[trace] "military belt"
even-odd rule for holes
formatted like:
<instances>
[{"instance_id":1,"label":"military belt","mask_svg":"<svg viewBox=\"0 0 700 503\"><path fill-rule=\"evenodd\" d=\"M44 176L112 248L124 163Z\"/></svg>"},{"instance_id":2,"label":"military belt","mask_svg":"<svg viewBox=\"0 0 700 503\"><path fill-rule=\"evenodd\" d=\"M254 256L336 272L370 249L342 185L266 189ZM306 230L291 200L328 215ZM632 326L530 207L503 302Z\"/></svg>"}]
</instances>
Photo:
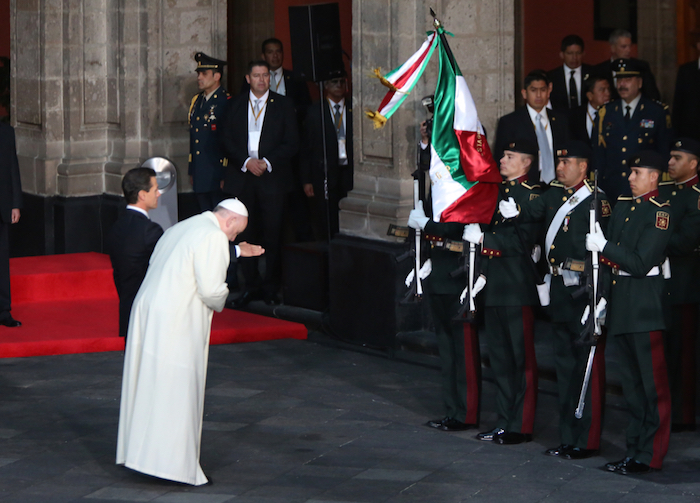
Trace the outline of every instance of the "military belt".
<instances>
[{"instance_id":1,"label":"military belt","mask_svg":"<svg viewBox=\"0 0 700 503\"><path fill-rule=\"evenodd\" d=\"M439 248L443 248L449 251L458 253L462 253L464 249L464 241L457 241L436 236L428 235L427 234L423 237L430 243L432 247Z\"/></svg>"},{"instance_id":2,"label":"military belt","mask_svg":"<svg viewBox=\"0 0 700 503\"><path fill-rule=\"evenodd\" d=\"M612 271L613 275L629 277L629 276L633 276L631 274L625 271L618 268L612 268ZM654 276L658 276L660 274L660 270L659 266L655 266L645 275L648 277Z\"/></svg>"}]
</instances>

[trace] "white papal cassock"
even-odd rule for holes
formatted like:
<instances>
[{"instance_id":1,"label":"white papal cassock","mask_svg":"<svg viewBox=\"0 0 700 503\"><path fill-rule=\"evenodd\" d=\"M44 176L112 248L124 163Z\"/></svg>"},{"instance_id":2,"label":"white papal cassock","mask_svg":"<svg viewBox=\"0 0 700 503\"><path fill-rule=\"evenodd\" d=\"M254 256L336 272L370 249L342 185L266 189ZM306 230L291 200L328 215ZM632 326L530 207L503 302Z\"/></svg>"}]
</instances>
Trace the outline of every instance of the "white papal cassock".
<instances>
[{"instance_id":1,"label":"white papal cassock","mask_svg":"<svg viewBox=\"0 0 700 503\"><path fill-rule=\"evenodd\" d=\"M228 291L225 281L229 258L229 242L212 212L204 212L175 225L164 233L152 254L147 273L135 299L131 313L125 355L119 423L116 463L146 474L189 484L200 485L208 482L199 464L205 385L211 324L213 310L223 310Z\"/></svg>"}]
</instances>

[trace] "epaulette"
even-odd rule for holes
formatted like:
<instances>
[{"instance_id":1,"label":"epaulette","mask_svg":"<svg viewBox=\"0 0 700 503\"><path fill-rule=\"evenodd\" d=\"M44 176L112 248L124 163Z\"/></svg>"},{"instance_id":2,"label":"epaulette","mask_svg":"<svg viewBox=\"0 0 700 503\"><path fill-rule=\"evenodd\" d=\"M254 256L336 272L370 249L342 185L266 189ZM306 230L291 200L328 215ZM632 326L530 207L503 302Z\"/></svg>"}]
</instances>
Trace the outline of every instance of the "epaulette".
<instances>
[{"instance_id":1,"label":"epaulette","mask_svg":"<svg viewBox=\"0 0 700 503\"><path fill-rule=\"evenodd\" d=\"M633 200L632 196L619 196L617 200L620 201L629 201Z\"/></svg>"},{"instance_id":2,"label":"epaulette","mask_svg":"<svg viewBox=\"0 0 700 503\"><path fill-rule=\"evenodd\" d=\"M654 102L661 106L663 109L668 110L670 106L658 100L654 100Z\"/></svg>"},{"instance_id":3,"label":"epaulette","mask_svg":"<svg viewBox=\"0 0 700 503\"><path fill-rule=\"evenodd\" d=\"M664 186L676 184L674 180L669 180L671 181L667 181L661 182L660 181L659 186Z\"/></svg>"},{"instance_id":4,"label":"epaulette","mask_svg":"<svg viewBox=\"0 0 700 503\"><path fill-rule=\"evenodd\" d=\"M586 179L585 178L584 183L590 192L593 192L594 190L594 186L589 182L590 181ZM599 191L602 191L600 190L602 189L598 188Z\"/></svg>"},{"instance_id":5,"label":"epaulette","mask_svg":"<svg viewBox=\"0 0 700 503\"><path fill-rule=\"evenodd\" d=\"M520 184L520 185L530 190L537 189L535 188L540 188L540 186L539 184L535 184L531 185L526 182L524 182Z\"/></svg>"},{"instance_id":6,"label":"epaulette","mask_svg":"<svg viewBox=\"0 0 700 503\"><path fill-rule=\"evenodd\" d=\"M700 193L700 186L697 184L692 187L693 189L694 190Z\"/></svg>"},{"instance_id":7,"label":"epaulette","mask_svg":"<svg viewBox=\"0 0 700 503\"><path fill-rule=\"evenodd\" d=\"M557 181L551 181L549 185L553 187L564 188L564 185L561 183Z\"/></svg>"},{"instance_id":8,"label":"epaulette","mask_svg":"<svg viewBox=\"0 0 700 503\"><path fill-rule=\"evenodd\" d=\"M648 200L658 207L669 207L671 206L669 202L667 201L660 202L656 200L655 196L652 197Z\"/></svg>"}]
</instances>

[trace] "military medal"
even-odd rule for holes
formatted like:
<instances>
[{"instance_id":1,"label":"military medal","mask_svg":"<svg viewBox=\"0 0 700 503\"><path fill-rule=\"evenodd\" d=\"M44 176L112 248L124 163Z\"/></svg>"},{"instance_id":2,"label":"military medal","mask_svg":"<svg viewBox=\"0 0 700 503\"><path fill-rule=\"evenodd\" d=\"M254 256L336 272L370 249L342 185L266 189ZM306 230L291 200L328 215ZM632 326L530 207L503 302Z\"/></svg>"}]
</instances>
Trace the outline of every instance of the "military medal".
<instances>
[{"instance_id":1,"label":"military medal","mask_svg":"<svg viewBox=\"0 0 700 503\"><path fill-rule=\"evenodd\" d=\"M215 117L214 111L215 105L212 105L210 109L209 116L209 120L216 120L216 115ZM206 115L205 118L206 120Z\"/></svg>"},{"instance_id":2,"label":"military medal","mask_svg":"<svg viewBox=\"0 0 700 503\"><path fill-rule=\"evenodd\" d=\"M562 228L563 232L568 232L568 224L570 220L570 217L568 216L566 216L564 222L564 224Z\"/></svg>"}]
</instances>

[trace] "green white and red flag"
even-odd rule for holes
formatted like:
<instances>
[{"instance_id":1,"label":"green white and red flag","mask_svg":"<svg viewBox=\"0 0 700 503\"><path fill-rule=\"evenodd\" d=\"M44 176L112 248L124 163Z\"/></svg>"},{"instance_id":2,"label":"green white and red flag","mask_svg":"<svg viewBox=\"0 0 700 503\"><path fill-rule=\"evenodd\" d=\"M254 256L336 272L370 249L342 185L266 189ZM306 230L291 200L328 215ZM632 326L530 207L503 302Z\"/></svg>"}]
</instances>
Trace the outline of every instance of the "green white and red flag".
<instances>
[{"instance_id":1,"label":"green white and red flag","mask_svg":"<svg viewBox=\"0 0 700 503\"><path fill-rule=\"evenodd\" d=\"M437 222L490 223L497 203L499 185L502 179L483 132L473 98L447 43L443 28L439 26L439 73L434 99L435 112L432 131L430 176L432 196L433 219Z\"/></svg>"},{"instance_id":2,"label":"green white and red flag","mask_svg":"<svg viewBox=\"0 0 700 503\"><path fill-rule=\"evenodd\" d=\"M373 73L379 79L382 84L390 89L381 102L377 111L365 111L366 115L373 120L375 128L381 128L404 101L423 73L429 60L438 44L437 32L431 32L419 50L415 53L402 65L383 76L379 68L374 69Z\"/></svg>"}]
</instances>

